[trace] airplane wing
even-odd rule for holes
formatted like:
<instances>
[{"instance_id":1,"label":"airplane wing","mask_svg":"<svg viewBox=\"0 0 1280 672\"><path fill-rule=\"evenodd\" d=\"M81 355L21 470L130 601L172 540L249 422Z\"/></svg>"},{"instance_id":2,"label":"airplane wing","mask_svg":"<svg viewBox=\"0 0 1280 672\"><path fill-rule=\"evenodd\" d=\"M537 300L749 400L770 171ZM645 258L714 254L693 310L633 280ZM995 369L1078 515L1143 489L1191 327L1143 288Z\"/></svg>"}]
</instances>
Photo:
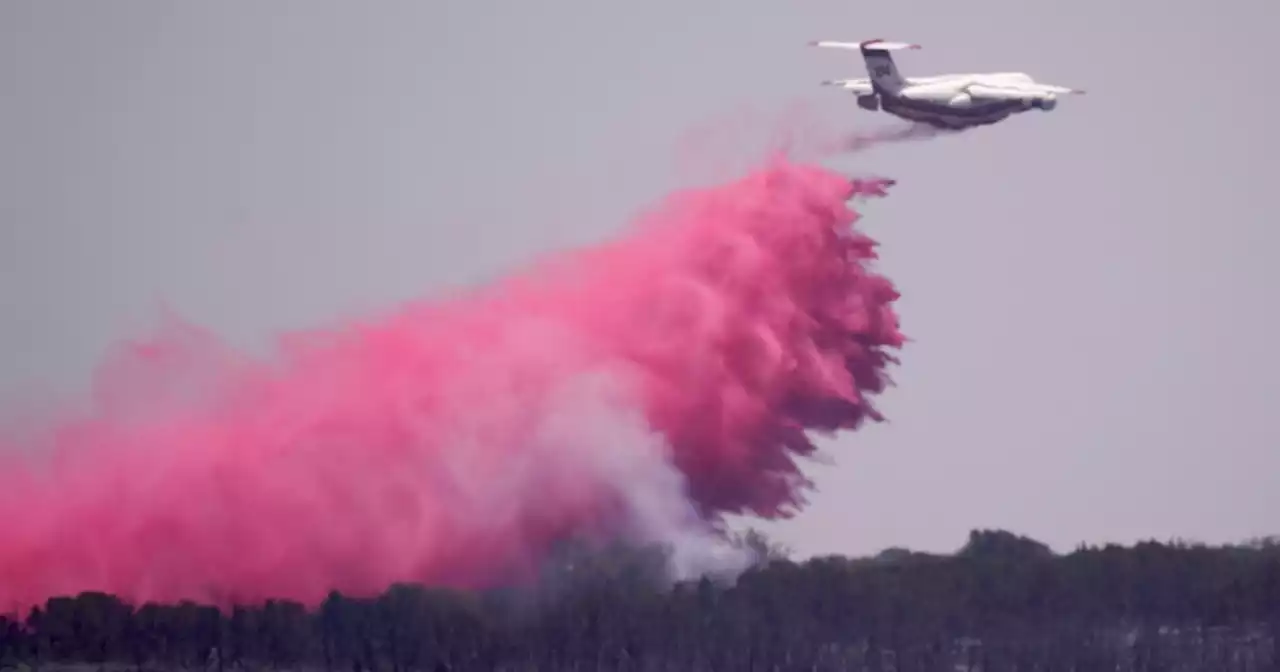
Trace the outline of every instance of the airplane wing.
<instances>
[{"instance_id":1,"label":"airplane wing","mask_svg":"<svg viewBox=\"0 0 1280 672\"><path fill-rule=\"evenodd\" d=\"M1070 93L1081 94L1086 92L1059 86L1034 83L1016 85L1012 84L996 85L988 83L975 83L969 85L966 89L969 94L975 98L991 100L1010 100L1019 99L1031 95L1056 94L1065 94Z\"/></svg>"},{"instance_id":2,"label":"airplane wing","mask_svg":"<svg viewBox=\"0 0 1280 672\"><path fill-rule=\"evenodd\" d=\"M1069 94L1084 95L1087 90L1066 87L1055 85L1036 83L1034 86L1053 93L1062 94Z\"/></svg>"},{"instance_id":3,"label":"airplane wing","mask_svg":"<svg viewBox=\"0 0 1280 672\"><path fill-rule=\"evenodd\" d=\"M1021 99L1030 94L1039 93L1028 88L1008 86L995 86L988 84L979 84L975 83L966 87L966 91L975 99L996 100L1012 100Z\"/></svg>"}]
</instances>

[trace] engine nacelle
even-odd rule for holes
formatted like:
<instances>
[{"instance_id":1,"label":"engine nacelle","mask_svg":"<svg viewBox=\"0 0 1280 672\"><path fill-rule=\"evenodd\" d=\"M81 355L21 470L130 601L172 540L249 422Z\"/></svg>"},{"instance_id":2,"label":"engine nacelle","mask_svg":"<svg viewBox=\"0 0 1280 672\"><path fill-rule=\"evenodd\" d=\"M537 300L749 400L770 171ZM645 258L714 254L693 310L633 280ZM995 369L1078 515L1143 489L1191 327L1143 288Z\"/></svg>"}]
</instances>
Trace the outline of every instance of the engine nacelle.
<instances>
[{"instance_id":1,"label":"engine nacelle","mask_svg":"<svg viewBox=\"0 0 1280 672\"><path fill-rule=\"evenodd\" d=\"M875 95L859 95L857 98L857 105L862 108L871 111L877 111L879 108L879 98Z\"/></svg>"},{"instance_id":2,"label":"engine nacelle","mask_svg":"<svg viewBox=\"0 0 1280 672\"><path fill-rule=\"evenodd\" d=\"M1045 111L1051 111L1056 107L1057 103L1056 97L1052 95L1048 95L1034 100L1032 102L1033 107Z\"/></svg>"},{"instance_id":3,"label":"engine nacelle","mask_svg":"<svg viewBox=\"0 0 1280 672\"><path fill-rule=\"evenodd\" d=\"M973 101L972 96L966 93L960 93L949 99L948 104L953 107L966 107L972 104Z\"/></svg>"}]
</instances>

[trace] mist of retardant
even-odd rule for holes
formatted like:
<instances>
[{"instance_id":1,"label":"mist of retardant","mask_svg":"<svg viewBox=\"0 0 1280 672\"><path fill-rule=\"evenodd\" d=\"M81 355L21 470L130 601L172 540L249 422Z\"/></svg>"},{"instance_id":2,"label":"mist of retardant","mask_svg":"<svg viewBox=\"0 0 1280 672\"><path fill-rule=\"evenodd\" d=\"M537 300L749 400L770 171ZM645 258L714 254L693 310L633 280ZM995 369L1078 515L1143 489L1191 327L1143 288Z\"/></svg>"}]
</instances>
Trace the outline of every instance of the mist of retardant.
<instances>
[{"instance_id":1,"label":"mist of retardant","mask_svg":"<svg viewBox=\"0 0 1280 672\"><path fill-rule=\"evenodd\" d=\"M0 608L27 608L53 596L104 590L134 602L190 599L223 604L282 597L313 605L334 589L353 595L377 593L398 580L477 588L525 575L559 539L591 535L667 544L675 571L688 575L730 569L742 560L715 535L714 524L726 511L774 518L795 509L807 485L795 460L813 450L805 431L850 428L877 415L869 398L885 386L886 350L900 346L892 283L869 270L874 243L852 229L857 217L847 200L884 193L885 181L854 181L821 168L778 161L738 182L674 195L643 217L617 242L565 254L489 287L446 300L428 300L364 322L285 336L265 359L234 351L209 333L172 318L149 338L122 344L95 375L90 411L52 424L7 450L0 480Z\"/></svg>"}]
</instances>

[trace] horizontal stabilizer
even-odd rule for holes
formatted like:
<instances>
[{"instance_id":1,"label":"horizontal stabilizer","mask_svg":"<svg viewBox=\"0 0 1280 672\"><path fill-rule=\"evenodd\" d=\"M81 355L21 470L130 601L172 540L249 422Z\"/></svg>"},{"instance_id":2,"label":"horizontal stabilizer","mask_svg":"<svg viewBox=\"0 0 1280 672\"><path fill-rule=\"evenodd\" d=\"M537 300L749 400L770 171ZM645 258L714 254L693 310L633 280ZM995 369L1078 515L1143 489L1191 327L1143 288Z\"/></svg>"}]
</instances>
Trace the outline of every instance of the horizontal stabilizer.
<instances>
[{"instance_id":1,"label":"horizontal stabilizer","mask_svg":"<svg viewBox=\"0 0 1280 672\"><path fill-rule=\"evenodd\" d=\"M844 88L857 88L868 87L872 84L867 79L836 79L832 80L823 80L820 85L827 86L832 86Z\"/></svg>"},{"instance_id":2,"label":"horizontal stabilizer","mask_svg":"<svg viewBox=\"0 0 1280 672\"><path fill-rule=\"evenodd\" d=\"M874 39L860 42L826 41L811 41L808 45L817 47L877 51L888 51L910 49L921 49L920 45L911 43L886 41L881 39Z\"/></svg>"},{"instance_id":3,"label":"horizontal stabilizer","mask_svg":"<svg viewBox=\"0 0 1280 672\"><path fill-rule=\"evenodd\" d=\"M836 87L856 94L869 94L874 92L874 86L869 80L863 79L844 79L842 80L825 80L820 83L824 86Z\"/></svg>"}]
</instances>

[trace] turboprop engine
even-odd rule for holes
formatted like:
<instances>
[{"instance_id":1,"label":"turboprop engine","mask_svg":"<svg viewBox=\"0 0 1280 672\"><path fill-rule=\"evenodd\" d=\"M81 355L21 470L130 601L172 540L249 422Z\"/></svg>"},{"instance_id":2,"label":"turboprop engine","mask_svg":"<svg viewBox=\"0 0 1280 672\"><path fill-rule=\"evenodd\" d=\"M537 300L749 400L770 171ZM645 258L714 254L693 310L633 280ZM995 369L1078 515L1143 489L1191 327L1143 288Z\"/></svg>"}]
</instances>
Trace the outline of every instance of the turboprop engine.
<instances>
[{"instance_id":1,"label":"turboprop engine","mask_svg":"<svg viewBox=\"0 0 1280 672\"><path fill-rule=\"evenodd\" d=\"M1051 111L1057 106L1057 98L1052 93L1045 96L1038 98L1033 101L1032 105L1037 108L1044 111Z\"/></svg>"}]
</instances>

